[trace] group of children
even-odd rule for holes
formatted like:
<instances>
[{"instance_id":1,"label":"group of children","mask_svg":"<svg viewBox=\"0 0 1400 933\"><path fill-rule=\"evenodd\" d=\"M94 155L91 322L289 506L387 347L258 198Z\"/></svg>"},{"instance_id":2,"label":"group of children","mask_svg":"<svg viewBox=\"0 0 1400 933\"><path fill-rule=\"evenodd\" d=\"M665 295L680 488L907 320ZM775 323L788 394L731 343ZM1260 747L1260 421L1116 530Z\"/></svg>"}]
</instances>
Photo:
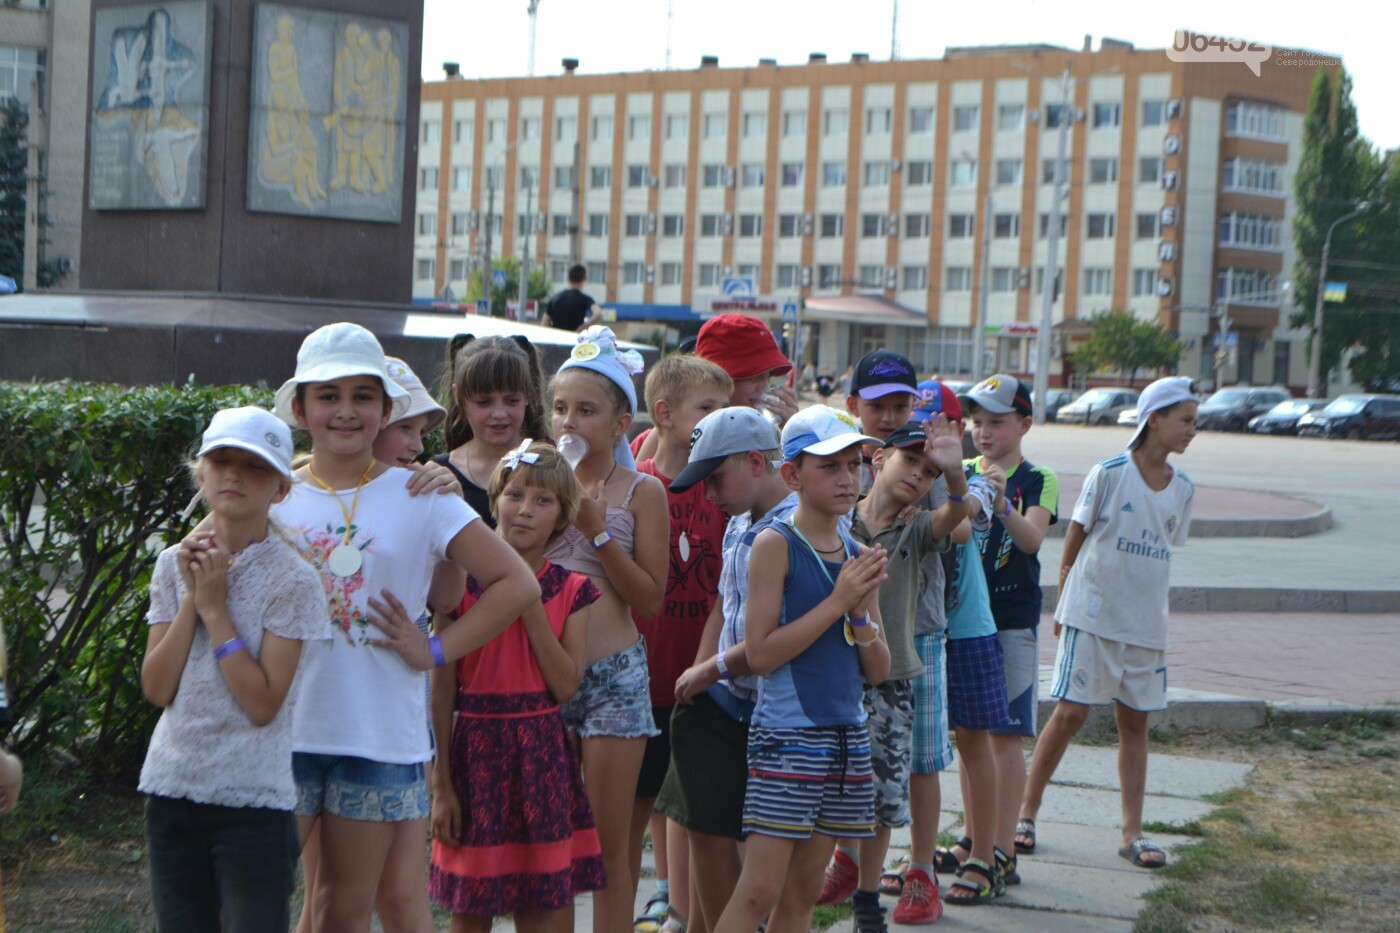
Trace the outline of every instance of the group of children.
<instances>
[{"instance_id":1,"label":"group of children","mask_svg":"<svg viewBox=\"0 0 1400 933\"><path fill-rule=\"evenodd\" d=\"M1040 792L1084 717L1056 711L1026 779L1020 740L1035 733L1039 546L1057 511L1055 475L1021 458L1031 405L1024 383L995 375L960 398L895 354L877 350L856 366L846 410L799 406L783 379L791 370L764 324L723 314L703 326L693 355L668 356L647 373L644 396L655 429L629 446L641 362L604 327L588 327L546 387L535 348L522 338L455 339L448 350L445 408L361 326L335 323L310 334L272 413L253 408L222 410L210 422L190 471L210 514L188 538L160 554L153 580L142 690L163 711L143 769L154 908L161 929L286 930L298 852L307 882L301 930L367 931L375 911L389 932L432 930L428 900L451 913L453 930L484 930L505 913L523 930L572 930L574 896L592 891L594 931L632 927L644 832L650 827L662 890L635 924L638 930L807 931L815 904L853 900L858 931L885 928L879 893L898 895L896 922L933 923L948 903L985 904L1019 881L1016 854L1031 851ZM1161 661L1165 625L1145 644L1118 588L1117 501L1137 496L1134 593L1158 573L1165 622L1165 557L1189 524L1189 483L1164 461L1190 441L1195 408L1187 386L1154 409L1149 388L1132 453L1097 466L1074 513L1062 575L1061 708L1118 699L1120 726L1141 726L1162 695L1137 680ZM950 724L961 756L967 834L953 849L936 849L940 771L951 765ZM1124 855L1152 867L1163 853L1141 835L1140 780L1136 825L1125 826ZM883 871L892 828L911 826L912 857ZM449 452L421 466L422 437L443 423ZM310 435L309 459L294 464L291 426ZM982 456L962 460L964 410ZM935 877L941 870L959 873L941 900Z\"/></svg>"}]
</instances>

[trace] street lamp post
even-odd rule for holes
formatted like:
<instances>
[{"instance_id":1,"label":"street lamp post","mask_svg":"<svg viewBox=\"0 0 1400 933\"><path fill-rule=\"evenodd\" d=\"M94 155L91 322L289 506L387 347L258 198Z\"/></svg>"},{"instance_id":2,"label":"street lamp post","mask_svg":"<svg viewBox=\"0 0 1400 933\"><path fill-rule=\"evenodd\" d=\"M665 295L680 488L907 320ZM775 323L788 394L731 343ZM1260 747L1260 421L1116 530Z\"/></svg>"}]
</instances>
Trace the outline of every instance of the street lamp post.
<instances>
[{"instance_id":1,"label":"street lamp post","mask_svg":"<svg viewBox=\"0 0 1400 933\"><path fill-rule=\"evenodd\" d=\"M1354 210L1340 217L1329 226L1324 242L1316 287L1315 309L1307 397L1315 399L1320 397L1322 389L1322 342L1324 307L1324 297L1332 234L1339 225L1356 217L1369 208L1369 202L1362 200Z\"/></svg>"},{"instance_id":2,"label":"street lamp post","mask_svg":"<svg viewBox=\"0 0 1400 933\"><path fill-rule=\"evenodd\" d=\"M1051 351L1055 289L1058 272L1058 254L1061 218L1061 206L1064 190L1069 128L1074 119L1071 70L1067 65L1062 76L1062 107L1057 146L1051 207L1047 235L1046 263L1042 283L1042 306L1037 338L1036 370L1033 375L1033 391L1036 401L1034 416L1036 424L1045 424Z\"/></svg>"}]
</instances>

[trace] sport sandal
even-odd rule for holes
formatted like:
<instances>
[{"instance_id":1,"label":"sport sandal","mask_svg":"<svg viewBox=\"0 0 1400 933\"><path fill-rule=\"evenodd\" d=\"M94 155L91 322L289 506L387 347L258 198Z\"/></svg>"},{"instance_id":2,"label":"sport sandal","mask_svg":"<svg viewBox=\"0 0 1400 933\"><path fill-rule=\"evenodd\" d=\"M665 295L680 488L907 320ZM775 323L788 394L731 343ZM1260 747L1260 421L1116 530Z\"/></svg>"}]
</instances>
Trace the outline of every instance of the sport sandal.
<instances>
[{"instance_id":1,"label":"sport sandal","mask_svg":"<svg viewBox=\"0 0 1400 933\"><path fill-rule=\"evenodd\" d=\"M969 858L958 870L958 878L952 882L943 898L945 904L968 906L980 906L990 903L1004 892L1005 888L996 869L977 858ZM986 882L985 886L965 878L969 873L981 876Z\"/></svg>"}]
</instances>

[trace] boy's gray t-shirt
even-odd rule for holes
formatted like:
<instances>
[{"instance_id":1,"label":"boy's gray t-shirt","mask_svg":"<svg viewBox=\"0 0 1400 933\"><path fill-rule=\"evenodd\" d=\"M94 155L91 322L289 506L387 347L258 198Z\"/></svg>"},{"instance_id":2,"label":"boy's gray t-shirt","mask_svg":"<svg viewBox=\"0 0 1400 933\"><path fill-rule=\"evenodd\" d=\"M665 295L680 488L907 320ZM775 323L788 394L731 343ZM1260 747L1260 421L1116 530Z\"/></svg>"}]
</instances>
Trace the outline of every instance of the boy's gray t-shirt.
<instances>
[{"instance_id":1,"label":"boy's gray t-shirt","mask_svg":"<svg viewBox=\"0 0 1400 933\"><path fill-rule=\"evenodd\" d=\"M914 637L943 632L947 626L945 599L945 578L943 554L935 552L924 554L919 565L922 578L920 586L918 603L914 621ZM923 509L936 510L946 503L948 498L945 478L940 474L919 506Z\"/></svg>"}]
</instances>

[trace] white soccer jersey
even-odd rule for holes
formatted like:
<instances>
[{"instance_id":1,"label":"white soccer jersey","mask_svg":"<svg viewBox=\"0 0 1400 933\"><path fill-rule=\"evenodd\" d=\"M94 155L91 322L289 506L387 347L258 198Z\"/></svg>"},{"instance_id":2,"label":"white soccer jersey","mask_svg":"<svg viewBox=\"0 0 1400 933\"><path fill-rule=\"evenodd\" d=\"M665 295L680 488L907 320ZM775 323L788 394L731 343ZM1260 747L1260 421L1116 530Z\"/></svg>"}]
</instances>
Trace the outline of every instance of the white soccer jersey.
<instances>
[{"instance_id":1,"label":"white soccer jersey","mask_svg":"<svg viewBox=\"0 0 1400 933\"><path fill-rule=\"evenodd\" d=\"M1096 635L1134 645L1165 650L1167 646L1169 570L1173 547L1185 544L1195 490L1189 478L1177 468L1165 490L1155 491L1147 485L1130 454L1125 453L1096 464L1087 476L1071 519L1085 527L1087 536L1066 581L1054 616L1059 622Z\"/></svg>"}]
</instances>

